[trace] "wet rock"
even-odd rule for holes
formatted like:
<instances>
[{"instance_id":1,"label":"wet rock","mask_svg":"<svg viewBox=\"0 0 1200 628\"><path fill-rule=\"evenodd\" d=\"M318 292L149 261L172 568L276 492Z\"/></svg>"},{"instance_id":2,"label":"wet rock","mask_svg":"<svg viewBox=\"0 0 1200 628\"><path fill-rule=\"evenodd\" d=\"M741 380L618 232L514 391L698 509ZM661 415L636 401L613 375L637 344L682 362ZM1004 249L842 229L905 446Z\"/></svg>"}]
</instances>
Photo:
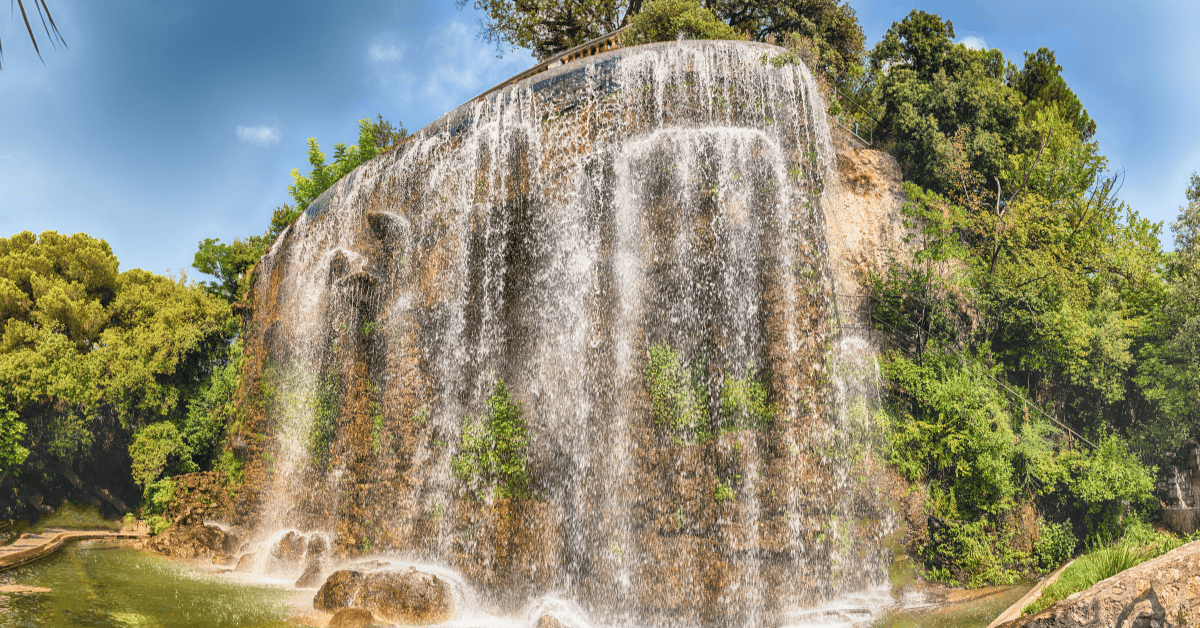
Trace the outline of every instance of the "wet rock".
<instances>
[{"instance_id":1,"label":"wet rock","mask_svg":"<svg viewBox=\"0 0 1200 628\"><path fill-rule=\"evenodd\" d=\"M364 577L362 572L350 570L339 570L330 575L323 584L314 598L314 609L330 612L334 612L347 606L362 585Z\"/></svg>"},{"instance_id":2,"label":"wet rock","mask_svg":"<svg viewBox=\"0 0 1200 628\"><path fill-rule=\"evenodd\" d=\"M314 598L314 608L332 613L348 606L351 601L388 621L410 623L440 623L454 618L454 595L449 583L435 575L409 568L405 571L379 571L366 573L350 570L341 570L331 574Z\"/></svg>"},{"instance_id":3,"label":"wet rock","mask_svg":"<svg viewBox=\"0 0 1200 628\"><path fill-rule=\"evenodd\" d=\"M322 582L321 577L325 570L326 564L325 557L329 548L328 542L323 535L314 534L308 541L305 553L305 561L303 573L294 585L298 588L309 588L319 586Z\"/></svg>"},{"instance_id":4,"label":"wet rock","mask_svg":"<svg viewBox=\"0 0 1200 628\"><path fill-rule=\"evenodd\" d=\"M294 569L298 566L305 553L309 541L306 537L294 531L288 531L271 549L270 554L272 569L284 571Z\"/></svg>"},{"instance_id":5,"label":"wet rock","mask_svg":"<svg viewBox=\"0 0 1200 628\"><path fill-rule=\"evenodd\" d=\"M214 553L212 557L212 564L224 566L233 566L238 562L236 558L230 555L221 553Z\"/></svg>"},{"instance_id":6,"label":"wet rock","mask_svg":"<svg viewBox=\"0 0 1200 628\"><path fill-rule=\"evenodd\" d=\"M1073 594L1039 613L1002 624L1002 628L1081 628L1095 626L1135 626L1140 627L1193 626L1200 618L1200 548L1200 541L1193 541L1159 557L1145 562L1100 582L1088 590Z\"/></svg>"},{"instance_id":7,"label":"wet rock","mask_svg":"<svg viewBox=\"0 0 1200 628\"><path fill-rule=\"evenodd\" d=\"M378 623L370 611L360 608L343 608L335 613L328 623L328 628L366 628L378 625Z\"/></svg>"},{"instance_id":8,"label":"wet rock","mask_svg":"<svg viewBox=\"0 0 1200 628\"><path fill-rule=\"evenodd\" d=\"M179 558L194 558L211 556L217 553L223 553L230 542L230 537L224 531L214 526L196 525L178 525L169 528L149 541L146 546L152 550L168 556Z\"/></svg>"},{"instance_id":9,"label":"wet rock","mask_svg":"<svg viewBox=\"0 0 1200 628\"><path fill-rule=\"evenodd\" d=\"M242 573L249 572L253 569L255 561L256 555L255 553L246 553L241 556L236 565L234 571Z\"/></svg>"},{"instance_id":10,"label":"wet rock","mask_svg":"<svg viewBox=\"0 0 1200 628\"><path fill-rule=\"evenodd\" d=\"M318 561L314 561L309 563L305 570L296 582L294 586L298 588L310 588L318 586L322 582L321 577L323 571L322 564Z\"/></svg>"},{"instance_id":11,"label":"wet rock","mask_svg":"<svg viewBox=\"0 0 1200 628\"><path fill-rule=\"evenodd\" d=\"M540 617L535 624L535 628L567 628L566 624L563 623L553 616L547 614Z\"/></svg>"}]
</instances>

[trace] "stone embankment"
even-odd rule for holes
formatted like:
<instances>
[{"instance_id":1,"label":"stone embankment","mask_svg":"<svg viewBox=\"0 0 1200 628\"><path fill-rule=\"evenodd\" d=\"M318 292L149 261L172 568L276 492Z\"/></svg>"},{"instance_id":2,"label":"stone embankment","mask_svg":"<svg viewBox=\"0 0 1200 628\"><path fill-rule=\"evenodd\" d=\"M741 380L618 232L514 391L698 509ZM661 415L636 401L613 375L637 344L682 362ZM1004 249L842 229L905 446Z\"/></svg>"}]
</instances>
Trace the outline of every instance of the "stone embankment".
<instances>
[{"instance_id":1,"label":"stone embankment","mask_svg":"<svg viewBox=\"0 0 1200 628\"><path fill-rule=\"evenodd\" d=\"M71 541L93 539L118 540L135 540L144 539L147 535L145 527L121 529L121 531L97 530L70 530L49 528L40 533L26 533L12 544L0 547L0 572L30 563L53 553Z\"/></svg>"},{"instance_id":2,"label":"stone embankment","mask_svg":"<svg viewBox=\"0 0 1200 628\"><path fill-rule=\"evenodd\" d=\"M1071 595L1041 612L1003 624L1000 628L1078 628L1101 626L1181 628L1200 625L1200 541L1194 541L1154 559L1145 562L1098 583L1089 589Z\"/></svg>"}]
</instances>

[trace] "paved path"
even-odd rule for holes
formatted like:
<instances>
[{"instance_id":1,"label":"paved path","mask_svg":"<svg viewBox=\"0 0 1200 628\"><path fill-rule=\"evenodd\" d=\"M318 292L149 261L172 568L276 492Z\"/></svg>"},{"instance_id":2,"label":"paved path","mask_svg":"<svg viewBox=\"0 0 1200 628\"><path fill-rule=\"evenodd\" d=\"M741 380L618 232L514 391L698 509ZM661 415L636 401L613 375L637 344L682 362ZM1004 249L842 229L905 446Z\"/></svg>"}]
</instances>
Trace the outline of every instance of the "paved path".
<instances>
[{"instance_id":1,"label":"paved path","mask_svg":"<svg viewBox=\"0 0 1200 628\"><path fill-rule=\"evenodd\" d=\"M30 563L51 554L70 541L89 539L141 539L147 536L144 529L123 529L118 532L103 530L70 530L54 528L47 528L41 533L26 533L13 543L6 546L0 546L0 572Z\"/></svg>"}]
</instances>

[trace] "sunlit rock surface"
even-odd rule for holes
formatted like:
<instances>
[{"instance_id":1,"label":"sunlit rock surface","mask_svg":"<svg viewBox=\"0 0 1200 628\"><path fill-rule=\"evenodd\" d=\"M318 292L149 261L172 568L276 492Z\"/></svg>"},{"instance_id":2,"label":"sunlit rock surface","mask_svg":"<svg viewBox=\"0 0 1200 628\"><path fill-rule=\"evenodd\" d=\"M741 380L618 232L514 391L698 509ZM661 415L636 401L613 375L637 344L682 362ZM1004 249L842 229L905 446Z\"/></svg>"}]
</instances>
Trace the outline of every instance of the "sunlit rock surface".
<instances>
[{"instance_id":1,"label":"sunlit rock surface","mask_svg":"<svg viewBox=\"0 0 1200 628\"><path fill-rule=\"evenodd\" d=\"M586 618L591 625L780 625L840 599L877 599L890 558L878 542L894 525L876 482L871 413L878 403L874 350L837 297L886 240L897 238L895 165L872 151L839 162L816 83L805 66L769 63L779 48L744 42L678 42L618 50L552 70L460 107L335 185L281 236L257 268L239 442L246 443L246 480L236 511L262 538L262 556L285 529L324 533L340 561L375 555L439 565L461 575L473 604L510 613L562 599L569 609L544 616ZM527 455L528 497L500 500L450 473L466 420L487 413L486 401L501 378L523 408L531 442ZM668 344L697 375L704 436L672 434L652 413L646 374L649 348ZM723 410L734 383L754 380L768 390L771 421L737 422ZM851 230L830 227L833 214L853 223Z\"/></svg>"}]
</instances>

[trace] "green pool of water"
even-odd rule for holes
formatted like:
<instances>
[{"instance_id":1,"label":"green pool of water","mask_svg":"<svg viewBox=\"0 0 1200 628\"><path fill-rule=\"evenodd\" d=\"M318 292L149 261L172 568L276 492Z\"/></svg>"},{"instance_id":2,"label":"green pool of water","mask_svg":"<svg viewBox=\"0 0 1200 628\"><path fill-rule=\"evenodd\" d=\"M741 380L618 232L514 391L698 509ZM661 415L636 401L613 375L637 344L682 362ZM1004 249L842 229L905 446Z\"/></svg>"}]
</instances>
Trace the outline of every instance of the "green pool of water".
<instances>
[{"instance_id":1,"label":"green pool of water","mask_svg":"<svg viewBox=\"0 0 1200 628\"><path fill-rule=\"evenodd\" d=\"M0 585L17 585L50 589L47 593L0 593L0 628L52 627L141 628L230 628L234 627L281 628L297 625L288 621L289 612L299 604L296 592L259 585L232 582L188 564L157 557L135 549L92 542L80 542L68 546L51 557L30 565L0 574Z\"/></svg>"},{"instance_id":2,"label":"green pool of water","mask_svg":"<svg viewBox=\"0 0 1200 628\"><path fill-rule=\"evenodd\" d=\"M991 622L1025 594L1032 586L1031 581L1019 584L1000 588L996 595L984 599L951 604L932 609L915 609L891 612L882 620L874 624L871 628L986 628Z\"/></svg>"}]
</instances>

